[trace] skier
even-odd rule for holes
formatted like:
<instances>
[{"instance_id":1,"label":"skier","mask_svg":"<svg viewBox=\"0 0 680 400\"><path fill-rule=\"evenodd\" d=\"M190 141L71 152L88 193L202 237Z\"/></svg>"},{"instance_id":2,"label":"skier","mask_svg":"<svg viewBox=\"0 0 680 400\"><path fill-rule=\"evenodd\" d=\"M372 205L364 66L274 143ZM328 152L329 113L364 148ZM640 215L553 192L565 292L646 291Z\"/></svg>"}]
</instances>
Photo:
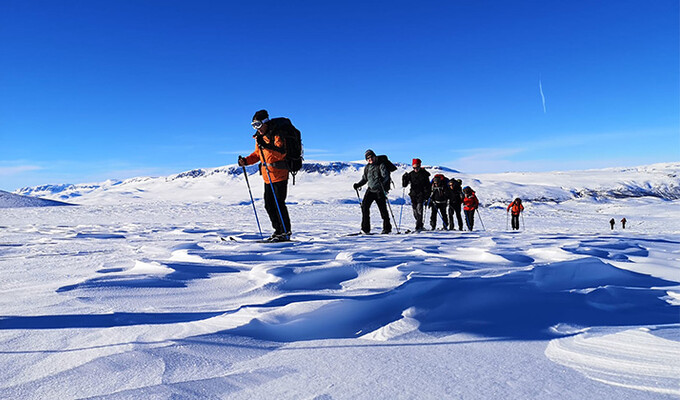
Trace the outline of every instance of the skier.
<instances>
[{"instance_id":1,"label":"skier","mask_svg":"<svg viewBox=\"0 0 680 400\"><path fill-rule=\"evenodd\" d=\"M430 173L421 167L422 161L415 157L412 161L413 170L405 173L402 177L402 186L406 188L410 183L411 187L409 193L414 217L416 222L415 230L420 231L424 229L423 218L423 206L424 204L430 196L430 181L429 179Z\"/></svg>"},{"instance_id":2,"label":"skier","mask_svg":"<svg viewBox=\"0 0 680 400\"><path fill-rule=\"evenodd\" d=\"M374 201L377 203L383 223L382 234L389 234L392 228L386 202L390 183L390 172L386 163L379 163L374 150L368 149L365 153L365 157L368 162L364 169L362 179L353 185L354 189L357 190L365 184L368 184L367 189L361 204L362 214L361 233L365 234L369 234L371 229L370 220L370 206Z\"/></svg>"},{"instance_id":3,"label":"skier","mask_svg":"<svg viewBox=\"0 0 680 400\"><path fill-rule=\"evenodd\" d=\"M443 174L436 174L432 181L432 186L430 198L431 216L430 223L432 230L436 229L438 214L441 214L444 230L448 230L448 220L446 211L448 199L450 198L447 180Z\"/></svg>"},{"instance_id":4,"label":"skier","mask_svg":"<svg viewBox=\"0 0 680 400\"><path fill-rule=\"evenodd\" d=\"M621 219L622 227L622 229L625 229L625 226L627 221L625 217Z\"/></svg>"},{"instance_id":5,"label":"skier","mask_svg":"<svg viewBox=\"0 0 680 400\"><path fill-rule=\"evenodd\" d=\"M516 198L507 208L507 211L511 211L511 224L513 230L519 230L520 226L519 220L520 214L524 209L522 202L520 198Z\"/></svg>"},{"instance_id":6,"label":"skier","mask_svg":"<svg viewBox=\"0 0 680 400\"><path fill-rule=\"evenodd\" d=\"M245 158L239 156L238 162L239 166L251 165L260 161L260 171L264 181L264 197L265 207L275 232L266 240L276 242L290 240L292 230L291 227L289 213L285 203L287 195L287 188L289 172L285 162L285 149L286 144L283 138L278 134L279 124L270 121L267 110L258 110L253 117L251 125L257 131L253 136L256 141L256 150Z\"/></svg>"},{"instance_id":7,"label":"skier","mask_svg":"<svg viewBox=\"0 0 680 400\"><path fill-rule=\"evenodd\" d=\"M613 217L609 222L611 226L611 230L615 229L614 228L615 223L615 219Z\"/></svg>"},{"instance_id":8,"label":"skier","mask_svg":"<svg viewBox=\"0 0 680 400\"><path fill-rule=\"evenodd\" d=\"M479 202L474 191L467 185L463 190L465 196L463 199L465 218L467 227L469 231L473 231L474 221L474 214L477 209L479 205Z\"/></svg>"},{"instance_id":9,"label":"skier","mask_svg":"<svg viewBox=\"0 0 680 400\"><path fill-rule=\"evenodd\" d=\"M458 179L452 179L448 181L449 185L449 205L448 209L449 215L449 227L451 230L455 230L454 217L454 212L458 223L458 228L461 232L463 229L463 223L461 215L461 208L462 200L464 196L462 192L462 180Z\"/></svg>"}]
</instances>

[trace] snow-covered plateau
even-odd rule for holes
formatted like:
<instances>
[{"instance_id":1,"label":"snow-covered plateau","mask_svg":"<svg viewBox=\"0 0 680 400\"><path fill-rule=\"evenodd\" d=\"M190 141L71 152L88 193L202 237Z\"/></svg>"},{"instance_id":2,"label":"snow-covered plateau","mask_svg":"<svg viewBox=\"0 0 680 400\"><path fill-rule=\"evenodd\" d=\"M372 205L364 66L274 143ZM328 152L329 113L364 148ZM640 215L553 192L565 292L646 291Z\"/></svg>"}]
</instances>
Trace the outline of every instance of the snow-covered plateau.
<instances>
[{"instance_id":1,"label":"snow-covered plateau","mask_svg":"<svg viewBox=\"0 0 680 400\"><path fill-rule=\"evenodd\" d=\"M235 166L197 170L162 178L140 178L83 185L56 185L19 189L0 213L0 399L174 399L178 398L281 399L667 399L680 397L680 163L657 164L644 167L545 173L465 174L445 168L428 168L431 172L461 179L475 189L482 205L474 231L429 231L413 234L346 236L359 231L360 209L352 184L360 179L362 163L309 163L288 192L294 242L261 243L242 169ZM399 184L406 165L392 175L397 187L390 192L393 213L403 232L414 225L409 203ZM251 166L249 180L265 236L272 232L262 202L263 182ZM515 196L525 200L521 231L508 231L506 207ZM18 194L80 204L74 207L29 207ZM374 207L373 226L377 231L381 220ZM625 217L629 221L624 231L619 221Z\"/></svg>"}]
</instances>

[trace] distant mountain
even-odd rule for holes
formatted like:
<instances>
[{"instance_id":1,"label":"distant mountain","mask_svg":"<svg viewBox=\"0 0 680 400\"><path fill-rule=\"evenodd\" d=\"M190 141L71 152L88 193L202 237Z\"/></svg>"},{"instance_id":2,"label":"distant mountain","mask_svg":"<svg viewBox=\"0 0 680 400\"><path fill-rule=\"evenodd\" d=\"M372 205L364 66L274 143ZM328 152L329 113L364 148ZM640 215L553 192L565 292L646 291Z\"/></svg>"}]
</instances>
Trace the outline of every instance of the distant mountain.
<instances>
[{"instance_id":1,"label":"distant mountain","mask_svg":"<svg viewBox=\"0 0 680 400\"><path fill-rule=\"evenodd\" d=\"M611 168L594 170L530 173L513 172L494 174L465 174L450 168L438 166L424 166L432 175L440 173L448 177L462 179L464 184L473 187L483 205L502 203L517 196L531 202L558 202L580 199L603 201L610 199L651 196L667 200L680 199L680 163L665 163L631 168ZM241 204L250 201L243 177L243 168L236 165L229 165L216 168L196 169L164 177L139 177L122 180L109 180L101 183L46 185L22 188L13 193L21 195L90 204L144 201L194 202L215 201L230 204ZM306 162L296 178L296 186L290 186L288 200L293 203L335 203L358 202L351 184L360 180L365 162ZM391 174L395 185L390 194L391 199L401 198L401 174L411 170L410 164L397 163L398 170ZM262 181L257 177L258 169L257 164L245 168L251 177L250 184L256 198L262 198Z\"/></svg>"},{"instance_id":2,"label":"distant mountain","mask_svg":"<svg viewBox=\"0 0 680 400\"><path fill-rule=\"evenodd\" d=\"M73 205L64 202L46 199L25 196L14 194L0 190L0 208L36 207L62 206Z\"/></svg>"}]
</instances>

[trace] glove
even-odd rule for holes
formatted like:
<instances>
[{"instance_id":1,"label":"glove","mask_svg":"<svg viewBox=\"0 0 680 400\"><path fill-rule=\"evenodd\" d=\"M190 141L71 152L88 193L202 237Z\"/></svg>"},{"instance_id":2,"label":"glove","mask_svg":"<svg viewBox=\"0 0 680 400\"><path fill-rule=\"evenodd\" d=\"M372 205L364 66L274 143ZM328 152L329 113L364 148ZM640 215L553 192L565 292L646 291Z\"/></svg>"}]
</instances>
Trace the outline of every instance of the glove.
<instances>
[{"instance_id":1,"label":"glove","mask_svg":"<svg viewBox=\"0 0 680 400\"><path fill-rule=\"evenodd\" d=\"M357 190L362 186L357 183L354 183L353 186L354 189Z\"/></svg>"},{"instance_id":2,"label":"glove","mask_svg":"<svg viewBox=\"0 0 680 400\"><path fill-rule=\"evenodd\" d=\"M402 185L403 187L407 187L409 182L408 181L408 173L404 173L402 177Z\"/></svg>"},{"instance_id":3,"label":"glove","mask_svg":"<svg viewBox=\"0 0 680 400\"><path fill-rule=\"evenodd\" d=\"M264 141L263 135L257 135L256 137L256 141L258 145L259 146L263 147L267 147L269 144Z\"/></svg>"},{"instance_id":4,"label":"glove","mask_svg":"<svg viewBox=\"0 0 680 400\"><path fill-rule=\"evenodd\" d=\"M238 164L239 166L243 166L247 165L245 163L245 159L241 156L239 155L238 160Z\"/></svg>"}]
</instances>

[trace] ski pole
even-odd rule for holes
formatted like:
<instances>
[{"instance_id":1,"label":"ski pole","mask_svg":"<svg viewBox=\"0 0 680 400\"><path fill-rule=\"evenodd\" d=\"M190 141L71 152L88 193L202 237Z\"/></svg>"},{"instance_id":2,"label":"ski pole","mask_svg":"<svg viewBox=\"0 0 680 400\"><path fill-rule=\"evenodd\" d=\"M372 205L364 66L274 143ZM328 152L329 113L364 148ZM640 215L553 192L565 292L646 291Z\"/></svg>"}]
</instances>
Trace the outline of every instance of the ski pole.
<instances>
[{"instance_id":1,"label":"ski pole","mask_svg":"<svg viewBox=\"0 0 680 400\"><path fill-rule=\"evenodd\" d=\"M506 211L506 231L508 230L508 226L509 212Z\"/></svg>"},{"instance_id":2,"label":"ski pole","mask_svg":"<svg viewBox=\"0 0 680 400\"><path fill-rule=\"evenodd\" d=\"M481 225L482 225L484 231L486 231L481 215L481 213L480 213L478 208L476 208L477 213L479 217Z\"/></svg>"},{"instance_id":3,"label":"ski pole","mask_svg":"<svg viewBox=\"0 0 680 400\"><path fill-rule=\"evenodd\" d=\"M402 199L403 201L401 206L400 215L399 224L398 226L400 227L402 220L403 209L405 202L405 188L403 188L402 193Z\"/></svg>"},{"instance_id":4,"label":"ski pole","mask_svg":"<svg viewBox=\"0 0 680 400\"><path fill-rule=\"evenodd\" d=\"M397 222L393 212L391 206L387 193L384 189L385 188L381 185L382 190L383 188L383 193L391 215L395 225L397 225ZM400 234L399 227L400 226L396 226L397 231L397 234Z\"/></svg>"},{"instance_id":5,"label":"ski pole","mask_svg":"<svg viewBox=\"0 0 680 400\"><path fill-rule=\"evenodd\" d=\"M251 204L252 204L257 224L261 239L264 239L256 210L253 197L252 194L251 188L249 184L248 176L245 165L242 165L244 175L247 185L251 200ZM241 158L243 157L239 156L239 160L243 159Z\"/></svg>"},{"instance_id":6,"label":"ski pole","mask_svg":"<svg viewBox=\"0 0 680 400\"><path fill-rule=\"evenodd\" d=\"M359 202L360 206L363 203L360 197L358 188L355 188L355 189Z\"/></svg>"},{"instance_id":7,"label":"ski pole","mask_svg":"<svg viewBox=\"0 0 680 400\"><path fill-rule=\"evenodd\" d=\"M283 230L284 236L288 231L285 225L279 205L278 201L273 185L268 168L261 145L257 144L260 151L261 159L264 165L265 169L270 185L271 190L275 201L276 206Z\"/></svg>"},{"instance_id":8,"label":"ski pole","mask_svg":"<svg viewBox=\"0 0 680 400\"><path fill-rule=\"evenodd\" d=\"M523 213L521 213L522 219L522 227L524 231L525 229L525 225L524 220Z\"/></svg>"}]
</instances>

